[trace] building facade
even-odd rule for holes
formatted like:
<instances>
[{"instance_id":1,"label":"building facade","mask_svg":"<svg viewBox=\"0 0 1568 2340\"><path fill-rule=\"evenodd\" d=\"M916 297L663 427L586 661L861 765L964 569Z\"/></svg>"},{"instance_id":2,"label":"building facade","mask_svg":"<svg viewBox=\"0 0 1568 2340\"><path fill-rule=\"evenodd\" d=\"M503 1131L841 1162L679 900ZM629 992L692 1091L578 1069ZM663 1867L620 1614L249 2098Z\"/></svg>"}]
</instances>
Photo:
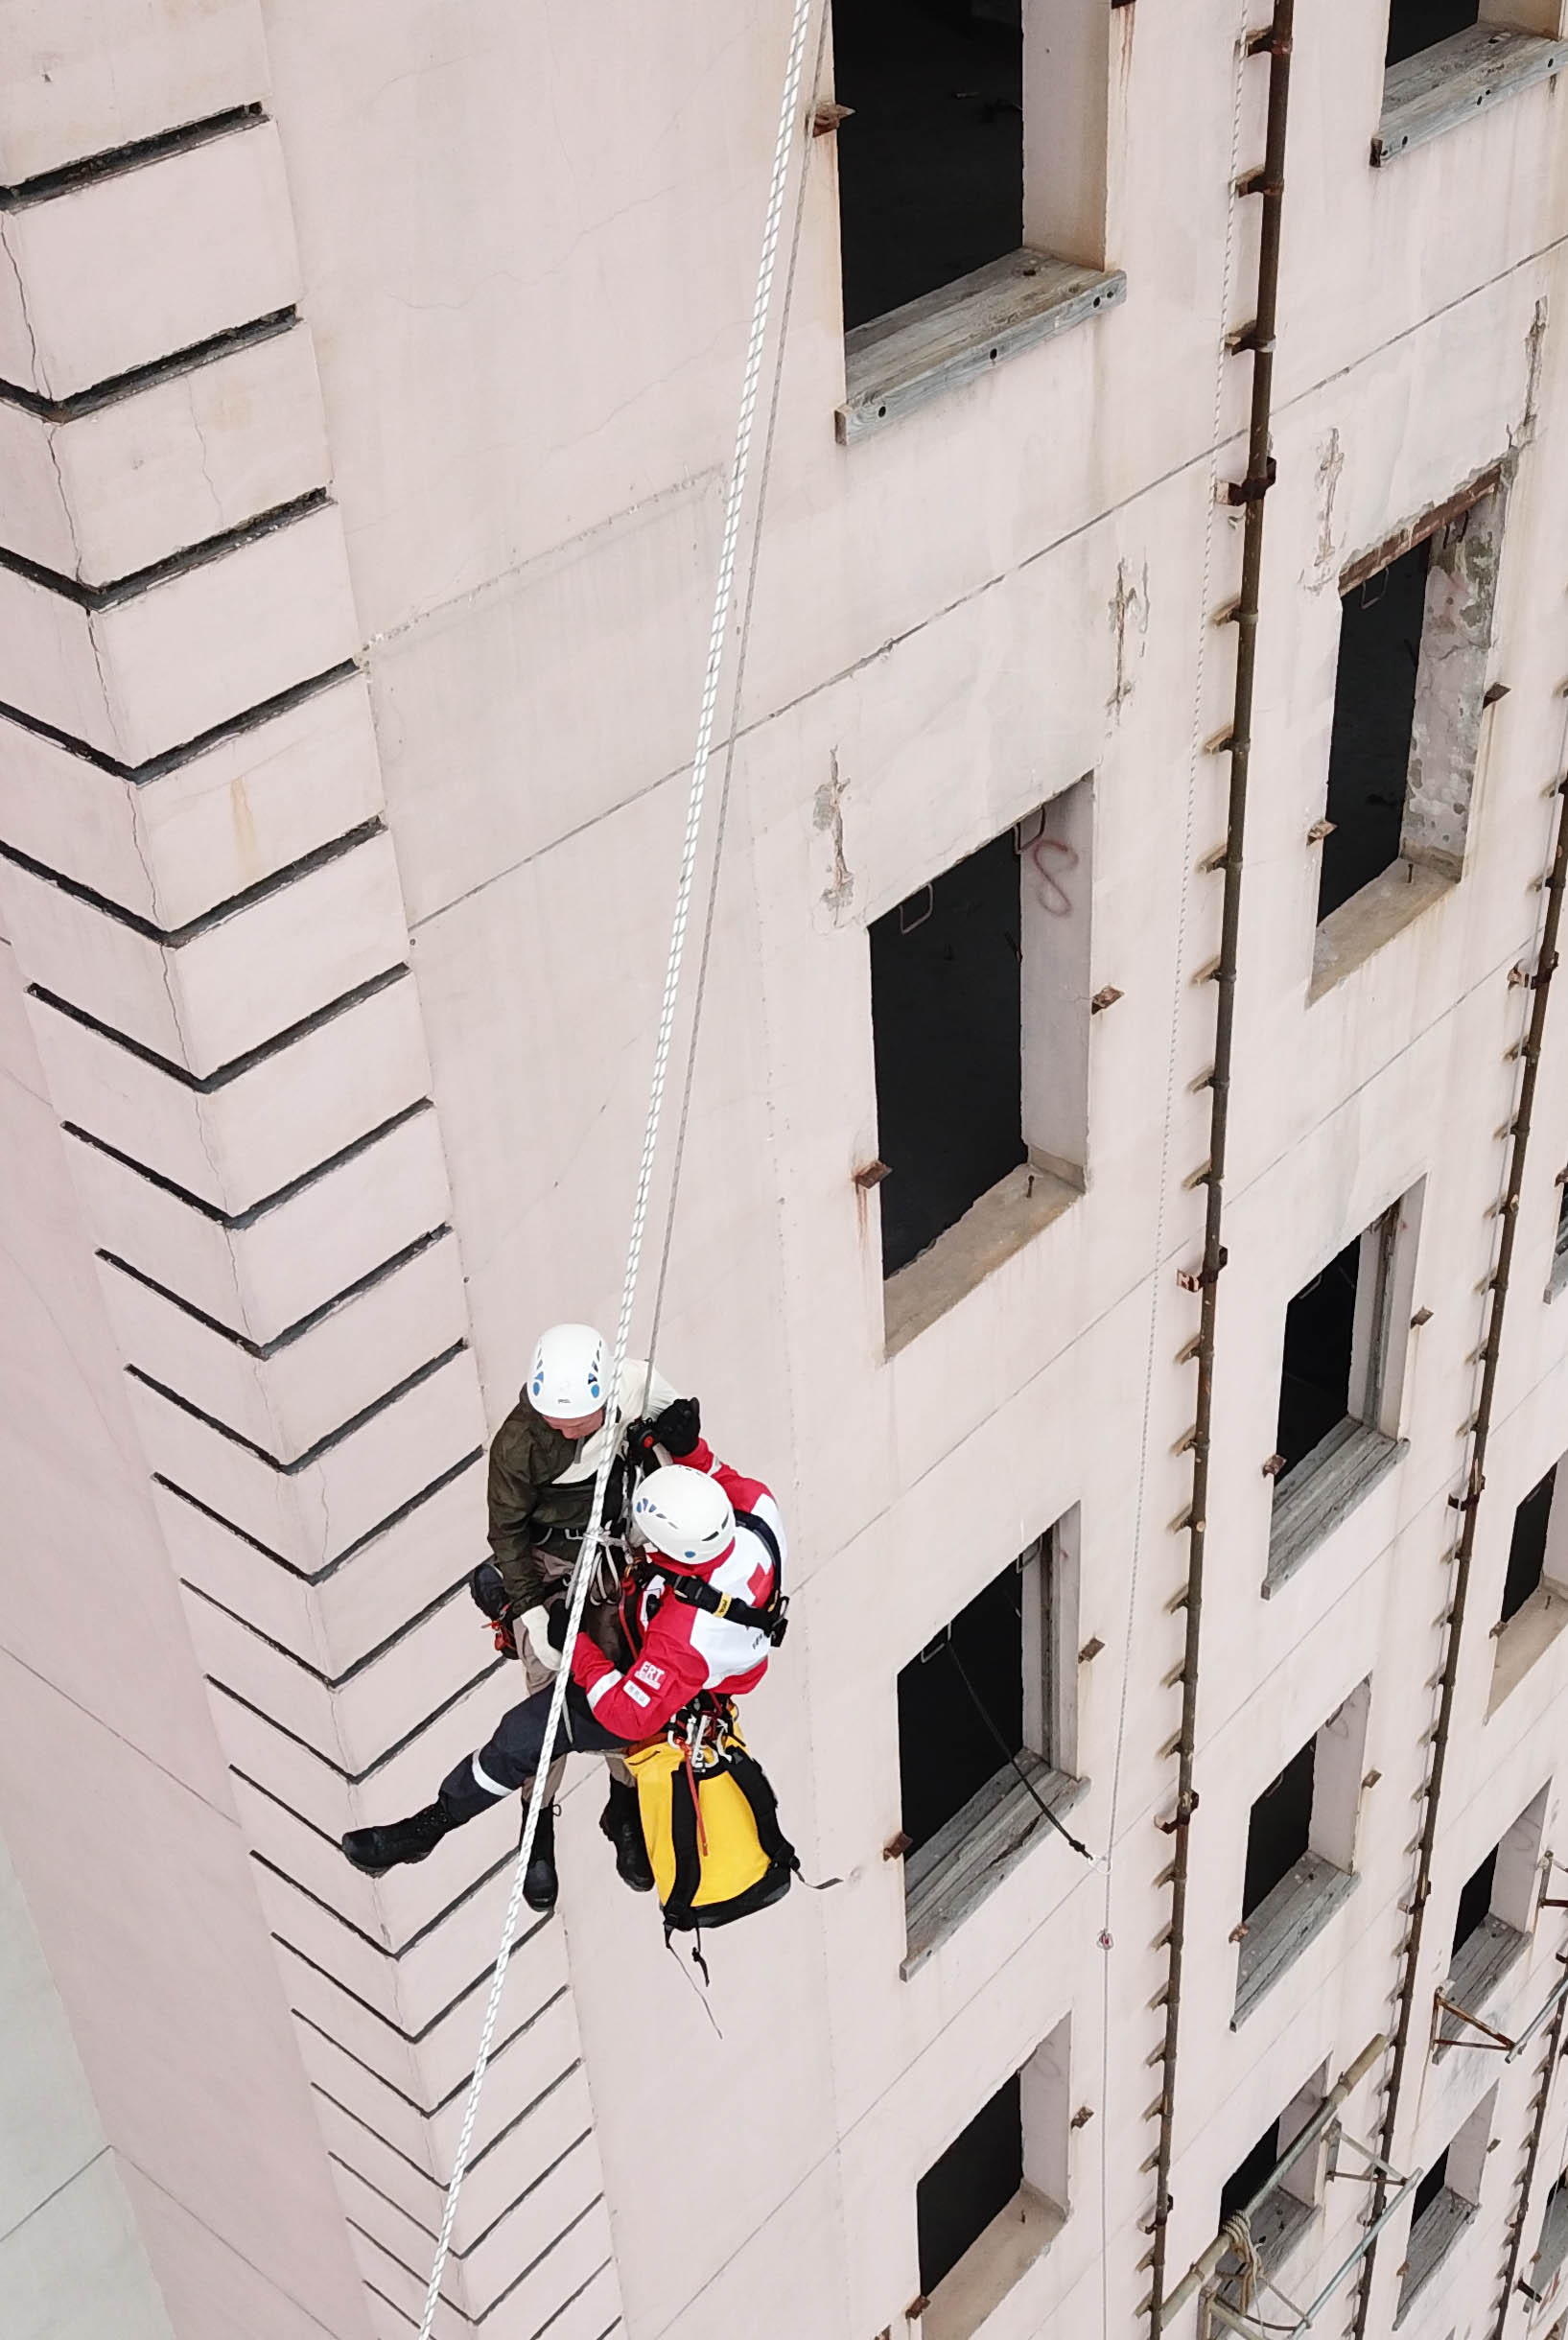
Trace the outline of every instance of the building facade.
<instances>
[{"instance_id":1,"label":"building facade","mask_svg":"<svg viewBox=\"0 0 1568 2340\"><path fill-rule=\"evenodd\" d=\"M599 1838L597 1768L567 1774L560 1910L515 1949L434 2330L541 2340L1102 2340L1148 2329L1229 2217L1256 2205L1166 2331L1274 2328L1431 2340L1560 2340L1568 2204L1563 2025L1568 1784L1568 1003L1549 992L1568 665L1562 0L1432 9L1229 0L844 0L807 48L723 707L746 645L687 1136L671 1206L672 1112L652 1216L673 1228L657 1355L727 1457L776 1487L791 1531L792 1631L747 1713L814 1892L711 1940L708 2009ZM516 1848L500 1818L372 1884L340 1859L341 1831L419 1806L512 1693L463 1586L485 1546L483 1457L545 1322L615 1320L790 9L441 0L14 0L0 19L0 985L5 1135L0 2268L25 2340L398 2340L416 2330ZM1229 820L1247 527L1262 513L1246 832ZM1205 1249L1220 994L1233 998L1221 1259ZM1284 160L1275 333L1252 331L1270 286L1270 86ZM1269 470L1248 466L1249 402L1267 356ZM1202 1616L1192 1621L1195 1427L1205 1460Z\"/></svg>"}]
</instances>

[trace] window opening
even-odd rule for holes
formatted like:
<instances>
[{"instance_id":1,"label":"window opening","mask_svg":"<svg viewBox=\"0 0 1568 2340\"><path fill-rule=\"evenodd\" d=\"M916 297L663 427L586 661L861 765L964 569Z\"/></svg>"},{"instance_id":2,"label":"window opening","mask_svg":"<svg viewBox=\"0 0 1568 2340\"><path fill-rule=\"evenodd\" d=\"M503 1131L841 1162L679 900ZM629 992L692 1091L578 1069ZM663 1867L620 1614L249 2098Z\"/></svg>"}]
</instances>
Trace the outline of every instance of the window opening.
<instances>
[{"instance_id":1,"label":"window opening","mask_svg":"<svg viewBox=\"0 0 1568 2340\"><path fill-rule=\"evenodd\" d=\"M1263 1790L1250 1811L1242 1888L1242 1924L1234 1936L1240 1943L1232 2028L1237 2027L1315 1938L1355 1887L1354 1857L1370 1695L1369 1679L1359 1684ZM1301 2098L1288 2107L1288 2141L1299 2133Z\"/></svg>"},{"instance_id":2,"label":"window opening","mask_svg":"<svg viewBox=\"0 0 1568 2340\"><path fill-rule=\"evenodd\" d=\"M1003 2084L917 2183L916 2218L923 2328L927 2340L956 2340L979 2328L1059 2230L1067 2212L1070 2125L1070 2017L1065 2017Z\"/></svg>"},{"instance_id":3,"label":"window opening","mask_svg":"<svg viewBox=\"0 0 1568 2340\"><path fill-rule=\"evenodd\" d=\"M884 1278L893 1279L982 1203L985 1207L948 1247L938 1275L900 1282L883 1303L889 1346L902 1345L1070 1204L1085 1184L1090 1007L1092 781L1085 777L872 921L868 940L878 1156L889 1174L877 1184Z\"/></svg>"},{"instance_id":4,"label":"window opening","mask_svg":"<svg viewBox=\"0 0 1568 2340\"><path fill-rule=\"evenodd\" d=\"M998 1885L1044 1833L1060 1834L1074 1850L1089 1858L1063 1816L1080 1793L1076 1772L1079 1606L1079 1515L1076 1506L968 1603L899 1673L897 1691L906 1928L905 1977Z\"/></svg>"},{"instance_id":5,"label":"window opening","mask_svg":"<svg viewBox=\"0 0 1568 2340\"><path fill-rule=\"evenodd\" d=\"M983 1194L1025 1159L1021 1074L1021 960L1019 866L1011 829L871 924L870 940L878 1153L892 1174L879 1185L884 1275L891 1275L925 1249Z\"/></svg>"},{"instance_id":6,"label":"window opening","mask_svg":"<svg viewBox=\"0 0 1568 2340\"><path fill-rule=\"evenodd\" d=\"M1489 472L1444 504L1396 532L1385 549L1351 562L1343 573L1339 636L1311 997L1342 978L1463 874L1470 807L1481 748L1504 521L1504 490ZM1341 916L1351 901L1369 895L1356 919Z\"/></svg>"},{"instance_id":7,"label":"window opening","mask_svg":"<svg viewBox=\"0 0 1568 2340\"><path fill-rule=\"evenodd\" d=\"M1306 1458L1349 1412L1349 1390L1361 1239L1354 1239L1291 1300L1287 1309L1276 1446L1283 1462L1281 1476Z\"/></svg>"},{"instance_id":8,"label":"window opening","mask_svg":"<svg viewBox=\"0 0 1568 2340\"><path fill-rule=\"evenodd\" d=\"M848 330L940 288L1019 247L1023 237L1023 83L1021 5L1004 0L833 0L834 95L853 111L837 133L845 325Z\"/></svg>"},{"instance_id":9,"label":"window opening","mask_svg":"<svg viewBox=\"0 0 1568 2340\"><path fill-rule=\"evenodd\" d=\"M1479 2207L1497 2090L1493 2089L1465 2119L1414 2189L1412 2216L1394 2322L1398 2326L1416 2298L1464 2235Z\"/></svg>"},{"instance_id":10,"label":"window opening","mask_svg":"<svg viewBox=\"0 0 1568 2340\"><path fill-rule=\"evenodd\" d=\"M1483 1927L1491 1910L1493 1887L1497 1864L1497 1848L1494 1847L1462 1888L1458 1907L1452 1951L1455 1955Z\"/></svg>"},{"instance_id":11,"label":"window opening","mask_svg":"<svg viewBox=\"0 0 1568 2340\"><path fill-rule=\"evenodd\" d=\"M1559 1174L1558 1182L1559 1197L1557 1217L1554 1242L1553 1265L1549 1288L1549 1297L1556 1292L1568 1276L1568 1172Z\"/></svg>"},{"instance_id":12,"label":"window opening","mask_svg":"<svg viewBox=\"0 0 1568 2340\"><path fill-rule=\"evenodd\" d=\"M1267 1599L1391 1470L1404 1451L1399 1435L1424 1182L1413 1188L1335 1257L1296 1295L1285 1311L1275 1451L1266 1467L1275 1478L1268 1563L1262 1590Z\"/></svg>"},{"instance_id":13,"label":"window opening","mask_svg":"<svg viewBox=\"0 0 1568 2340\"><path fill-rule=\"evenodd\" d=\"M1015 2071L980 2110L918 2183L916 2199L921 2293L929 2296L1018 2190L1024 2177L1020 2075Z\"/></svg>"},{"instance_id":14,"label":"window opening","mask_svg":"<svg viewBox=\"0 0 1568 2340\"><path fill-rule=\"evenodd\" d=\"M1228 2220L1251 2201L1275 2168L1280 2156L1279 2122L1276 2118L1222 2186L1217 2225L1222 2229Z\"/></svg>"},{"instance_id":15,"label":"window opening","mask_svg":"<svg viewBox=\"0 0 1568 2340\"><path fill-rule=\"evenodd\" d=\"M1449 2148L1445 2148L1419 2181L1414 2192L1412 2223L1413 2227L1432 2205L1444 2188Z\"/></svg>"},{"instance_id":16,"label":"window opening","mask_svg":"<svg viewBox=\"0 0 1568 2340\"><path fill-rule=\"evenodd\" d=\"M1251 1808L1243 1896L1243 1918L1247 1919L1308 1851L1313 1800L1316 1740L1309 1740L1267 1787Z\"/></svg>"},{"instance_id":17,"label":"window opening","mask_svg":"<svg viewBox=\"0 0 1568 2340\"><path fill-rule=\"evenodd\" d=\"M1519 1611L1543 1580L1556 1471L1556 1463L1515 1509L1499 1622L1506 1624Z\"/></svg>"},{"instance_id":18,"label":"window opening","mask_svg":"<svg viewBox=\"0 0 1568 2340\"><path fill-rule=\"evenodd\" d=\"M899 1675L898 1694L902 1830L911 1852L923 1845L1009 1764L965 1686L964 1674L1010 1754L1023 1748L1023 1602L1019 1568L1015 1562L994 1579Z\"/></svg>"},{"instance_id":19,"label":"window opening","mask_svg":"<svg viewBox=\"0 0 1568 2340\"><path fill-rule=\"evenodd\" d=\"M1479 0L1391 0L1386 58L1386 65L1394 65L1478 22L1480 13Z\"/></svg>"},{"instance_id":20,"label":"window opening","mask_svg":"<svg viewBox=\"0 0 1568 2340\"><path fill-rule=\"evenodd\" d=\"M1320 922L1399 858L1431 540L1426 540L1343 595L1340 642L1325 816L1335 827L1322 845L1318 913Z\"/></svg>"}]
</instances>

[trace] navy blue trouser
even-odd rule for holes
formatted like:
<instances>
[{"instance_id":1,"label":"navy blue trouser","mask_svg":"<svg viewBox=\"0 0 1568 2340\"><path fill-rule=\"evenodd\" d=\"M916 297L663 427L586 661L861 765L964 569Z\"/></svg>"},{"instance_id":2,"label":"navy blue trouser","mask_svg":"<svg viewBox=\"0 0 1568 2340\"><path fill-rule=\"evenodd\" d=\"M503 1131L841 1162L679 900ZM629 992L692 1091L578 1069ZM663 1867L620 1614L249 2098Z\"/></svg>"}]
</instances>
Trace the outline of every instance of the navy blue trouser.
<instances>
[{"instance_id":1,"label":"navy blue trouser","mask_svg":"<svg viewBox=\"0 0 1568 2340\"><path fill-rule=\"evenodd\" d=\"M441 1784L438 1800L452 1824L461 1824L492 1807L514 1791L527 1790L531 1785L543 1748L546 1725L552 1694L547 1687L506 1711L484 1746L459 1763ZM569 1686L556 1747L592 1751L619 1750L629 1743L598 1724L580 1687L573 1681Z\"/></svg>"}]
</instances>

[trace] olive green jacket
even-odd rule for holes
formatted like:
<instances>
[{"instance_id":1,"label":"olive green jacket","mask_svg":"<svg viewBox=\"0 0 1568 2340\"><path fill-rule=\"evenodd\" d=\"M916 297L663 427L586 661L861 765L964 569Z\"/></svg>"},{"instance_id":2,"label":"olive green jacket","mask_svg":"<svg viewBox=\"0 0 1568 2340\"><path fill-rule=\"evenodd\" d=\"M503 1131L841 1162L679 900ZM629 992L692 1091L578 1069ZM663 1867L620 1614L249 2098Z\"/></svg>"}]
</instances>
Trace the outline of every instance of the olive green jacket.
<instances>
[{"instance_id":1,"label":"olive green jacket","mask_svg":"<svg viewBox=\"0 0 1568 2340\"><path fill-rule=\"evenodd\" d=\"M534 1607L571 1574L592 1509L594 1472L558 1484L559 1476L578 1460L582 1443L567 1438L536 1413L525 1390L498 1431L490 1449L487 1488L489 1538L493 1558L510 1598L521 1611ZM655 1411L676 1393L655 1374L647 1378L637 1394L646 1397ZM619 1468L607 1489L606 1519L613 1521L619 1512Z\"/></svg>"}]
</instances>

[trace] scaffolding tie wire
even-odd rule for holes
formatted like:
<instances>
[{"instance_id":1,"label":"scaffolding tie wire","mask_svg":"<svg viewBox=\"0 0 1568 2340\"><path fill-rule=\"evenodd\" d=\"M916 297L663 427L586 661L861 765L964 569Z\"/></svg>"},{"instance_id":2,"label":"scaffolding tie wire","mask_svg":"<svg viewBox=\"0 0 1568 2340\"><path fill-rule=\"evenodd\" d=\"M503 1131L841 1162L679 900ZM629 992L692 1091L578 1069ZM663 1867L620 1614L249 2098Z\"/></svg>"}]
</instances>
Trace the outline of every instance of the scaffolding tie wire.
<instances>
[{"instance_id":1,"label":"scaffolding tie wire","mask_svg":"<svg viewBox=\"0 0 1568 2340\"><path fill-rule=\"evenodd\" d=\"M628 1351L677 1004L727 636L762 359L770 323L780 235L809 27L816 0L794 0L733 456L726 485L722 536L676 893L607 1398L616 1405ZM529 1801L417 2338L431 2339L523 1896L571 1673L569 1654L556 1673ZM581 1622L601 1533L608 1479L617 1442L608 1439L594 1482L590 1517L572 1581L565 1649L570 1653Z\"/></svg>"}]
</instances>

